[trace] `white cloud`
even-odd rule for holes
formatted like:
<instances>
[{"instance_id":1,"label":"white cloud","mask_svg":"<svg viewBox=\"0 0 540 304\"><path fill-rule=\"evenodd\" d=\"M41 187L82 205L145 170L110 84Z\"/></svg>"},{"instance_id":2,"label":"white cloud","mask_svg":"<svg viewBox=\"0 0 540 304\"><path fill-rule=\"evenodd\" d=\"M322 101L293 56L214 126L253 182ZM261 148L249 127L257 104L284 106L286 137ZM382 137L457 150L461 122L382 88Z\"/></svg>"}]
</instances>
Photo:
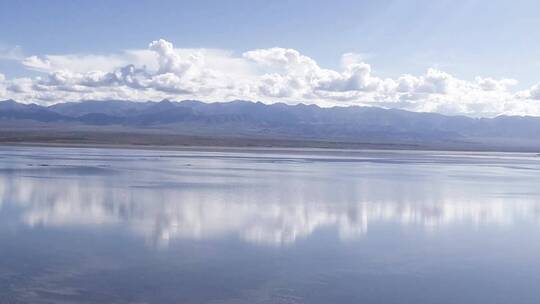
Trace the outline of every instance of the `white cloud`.
<instances>
[{"instance_id":1,"label":"white cloud","mask_svg":"<svg viewBox=\"0 0 540 304\"><path fill-rule=\"evenodd\" d=\"M358 57L348 53L343 61L345 65L342 72L321 68L313 59L301 54L296 50L280 48L272 48L270 49L261 49L247 52L242 55L257 64L268 68L269 72L261 76L258 82L259 93L269 97L305 99L322 97L328 92L368 91L377 91L382 80L372 76L370 65L357 61Z\"/></svg>"},{"instance_id":2,"label":"white cloud","mask_svg":"<svg viewBox=\"0 0 540 304\"><path fill-rule=\"evenodd\" d=\"M4 75L0 73L0 99L1 99L5 98L6 94L6 89L4 84L5 80L5 76Z\"/></svg>"},{"instance_id":3,"label":"white cloud","mask_svg":"<svg viewBox=\"0 0 540 304\"><path fill-rule=\"evenodd\" d=\"M15 46L10 48L0 47L0 60L20 60L24 57L23 55L22 48L19 46Z\"/></svg>"},{"instance_id":4,"label":"white cloud","mask_svg":"<svg viewBox=\"0 0 540 304\"><path fill-rule=\"evenodd\" d=\"M173 46L170 42L160 39L149 44L149 49L157 54L158 58L159 67L158 74L172 73L181 75L187 73L192 66L200 65L203 60L202 55L195 53L190 55L188 58L184 59L176 52Z\"/></svg>"},{"instance_id":5,"label":"white cloud","mask_svg":"<svg viewBox=\"0 0 540 304\"><path fill-rule=\"evenodd\" d=\"M51 103L57 101L92 99L111 99L158 100L163 98L178 99L191 98L209 101L222 101L234 99L260 100L266 102L314 103L322 106L345 105L368 105L452 114L462 114L474 116L493 116L501 114L540 115L540 104L534 100L540 99L540 84L519 92L511 91L518 81L511 79L496 79L488 77L477 77L472 80L463 80L439 69L431 68L422 75L404 74L395 78L379 78L361 54L347 53L342 56L340 70L322 68L315 60L293 49L280 48L256 49L237 55L229 51L214 49L177 49L171 42L161 39L151 42L147 50L128 50L115 54L78 54L31 56L21 59L21 63L28 68L46 73L43 77L10 79L1 81L3 88L2 96L28 102Z\"/></svg>"},{"instance_id":6,"label":"white cloud","mask_svg":"<svg viewBox=\"0 0 540 304\"><path fill-rule=\"evenodd\" d=\"M529 93L529 95L531 99L540 100L540 83L530 88Z\"/></svg>"},{"instance_id":7,"label":"white cloud","mask_svg":"<svg viewBox=\"0 0 540 304\"><path fill-rule=\"evenodd\" d=\"M364 62L366 57L369 57L365 54L353 53L346 53L341 56L341 65L342 67L346 67L352 64L357 63Z\"/></svg>"},{"instance_id":8,"label":"white cloud","mask_svg":"<svg viewBox=\"0 0 540 304\"><path fill-rule=\"evenodd\" d=\"M511 79L505 79L497 80L492 78L488 78L476 77L476 81L480 88L486 91L491 91L504 90L508 88L517 84L517 80Z\"/></svg>"},{"instance_id":9,"label":"white cloud","mask_svg":"<svg viewBox=\"0 0 540 304\"><path fill-rule=\"evenodd\" d=\"M74 54L60 55L30 56L23 59L22 64L26 67L33 70L44 72L54 72L60 70L68 70L75 73L83 73L93 71L109 71L131 64L141 66L153 59L150 59L137 52L127 51L119 54L101 55Z\"/></svg>"},{"instance_id":10,"label":"white cloud","mask_svg":"<svg viewBox=\"0 0 540 304\"><path fill-rule=\"evenodd\" d=\"M49 60L44 58L40 58L37 56L32 56L25 58L22 62L22 63L25 67L39 71L50 72L53 68L50 61Z\"/></svg>"}]
</instances>

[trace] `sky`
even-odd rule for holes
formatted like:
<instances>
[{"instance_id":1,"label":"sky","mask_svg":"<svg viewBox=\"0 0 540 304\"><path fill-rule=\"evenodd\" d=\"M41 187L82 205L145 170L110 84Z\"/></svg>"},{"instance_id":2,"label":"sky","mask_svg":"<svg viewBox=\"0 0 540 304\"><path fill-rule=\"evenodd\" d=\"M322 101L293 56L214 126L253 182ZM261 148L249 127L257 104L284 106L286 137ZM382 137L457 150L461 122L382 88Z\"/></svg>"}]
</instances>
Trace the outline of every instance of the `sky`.
<instances>
[{"instance_id":1,"label":"sky","mask_svg":"<svg viewBox=\"0 0 540 304\"><path fill-rule=\"evenodd\" d=\"M173 100L196 99L209 102L242 99L255 101L316 104L320 106L376 106L426 112L483 117L502 115L540 115L540 1L423 0L337 1L98 1L29 1L0 1L0 98L41 104L92 99L154 100L169 99Z\"/></svg>"}]
</instances>

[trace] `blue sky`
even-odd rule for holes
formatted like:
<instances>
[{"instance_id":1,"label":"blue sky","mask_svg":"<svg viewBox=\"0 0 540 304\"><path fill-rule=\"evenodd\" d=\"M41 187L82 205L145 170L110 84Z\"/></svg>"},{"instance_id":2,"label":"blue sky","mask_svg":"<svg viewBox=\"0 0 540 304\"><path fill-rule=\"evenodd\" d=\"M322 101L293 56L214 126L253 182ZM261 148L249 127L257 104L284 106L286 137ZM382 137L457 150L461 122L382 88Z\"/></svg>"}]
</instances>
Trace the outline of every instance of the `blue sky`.
<instances>
[{"instance_id":1,"label":"blue sky","mask_svg":"<svg viewBox=\"0 0 540 304\"><path fill-rule=\"evenodd\" d=\"M473 81L477 76L496 79L515 79L514 93L530 88L539 82L540 56L540 19L537 15L540 10L540 1L480 1L476 0L434 1L410 0L350 1L63 1L0 1L0 73L7 79L38 76L52 71L39 71L21 63L22 59L31 56L64 55L68 54L97 55L117 54L126 50L146 49L150 42L162 38L173 43L175 48L217 49L230 51L237 56L251 50L278 47L292 49L316 61L321 68L341 70L343 53L356 53L359 60L369 64L374 75L381 78L397 78L404 74L421 75L431 68L440 70L462 80Z\"/></svg>"}]
</instances>

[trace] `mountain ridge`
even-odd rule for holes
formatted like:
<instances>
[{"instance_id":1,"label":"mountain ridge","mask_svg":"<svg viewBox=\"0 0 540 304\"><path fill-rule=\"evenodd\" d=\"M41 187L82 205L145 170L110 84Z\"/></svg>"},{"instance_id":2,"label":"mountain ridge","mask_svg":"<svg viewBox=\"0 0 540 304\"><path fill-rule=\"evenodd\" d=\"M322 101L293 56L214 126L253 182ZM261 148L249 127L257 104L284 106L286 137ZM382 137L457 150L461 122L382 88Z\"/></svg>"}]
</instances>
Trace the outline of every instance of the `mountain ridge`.
<instances>
[{"instance_id":1,"label":"mountain ridge","mask_svg":"<svg viewBox=\"0 0 540 304\"><path fill-rule=\"evenodd\" d=\"M448 116L443 114L357 106L323 108L316 105L275 103L271 104L241 100L209 103L195 100L172 101L168 100L139 102L120 100L61 102L48 106L19 103L13 100L0 101L0 124L3 130L23 130L44 128L43 132L81 130L103 132L119 128L128 133L180 134L189 136L228 137L238 137L260 139L317 140L315 141L388 144L450 145L456 143L462 145L524 147L534 149L540 146L540 117L524 116L500 116L492 118L473 118L465 116Z\"/></svg>"}]
</instances>

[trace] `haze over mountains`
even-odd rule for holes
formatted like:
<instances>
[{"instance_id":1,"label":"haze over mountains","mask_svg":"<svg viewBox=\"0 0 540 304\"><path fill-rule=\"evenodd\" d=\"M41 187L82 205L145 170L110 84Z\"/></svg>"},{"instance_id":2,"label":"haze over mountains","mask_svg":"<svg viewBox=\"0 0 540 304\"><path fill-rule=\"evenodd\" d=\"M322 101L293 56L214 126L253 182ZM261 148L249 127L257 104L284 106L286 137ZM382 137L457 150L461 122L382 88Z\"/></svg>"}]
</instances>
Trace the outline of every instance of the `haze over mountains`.
<instances>
[{"instance_id":1,"label":"haze over mountains","mask_svg":"<svg viewBox=\"0 0 540 304\"><path fill-rule=\"evenodd\" d=\"M386 147L497 150L535 151L540 148L540 117L501 116L494 118L473 118L462 116L448 116L432 113L421 113L371 107L342 107L322 108L315 105L289 105L278 103L269 105L258 102L236 101L221 103L207 103L189 100L178 102L164 100L160 102L104 101L64 102L48 106L24 104L12 100L0 101L0 142L82 143L172 145L225 145L347 147Z\"/></svg>"}]
</instances>

